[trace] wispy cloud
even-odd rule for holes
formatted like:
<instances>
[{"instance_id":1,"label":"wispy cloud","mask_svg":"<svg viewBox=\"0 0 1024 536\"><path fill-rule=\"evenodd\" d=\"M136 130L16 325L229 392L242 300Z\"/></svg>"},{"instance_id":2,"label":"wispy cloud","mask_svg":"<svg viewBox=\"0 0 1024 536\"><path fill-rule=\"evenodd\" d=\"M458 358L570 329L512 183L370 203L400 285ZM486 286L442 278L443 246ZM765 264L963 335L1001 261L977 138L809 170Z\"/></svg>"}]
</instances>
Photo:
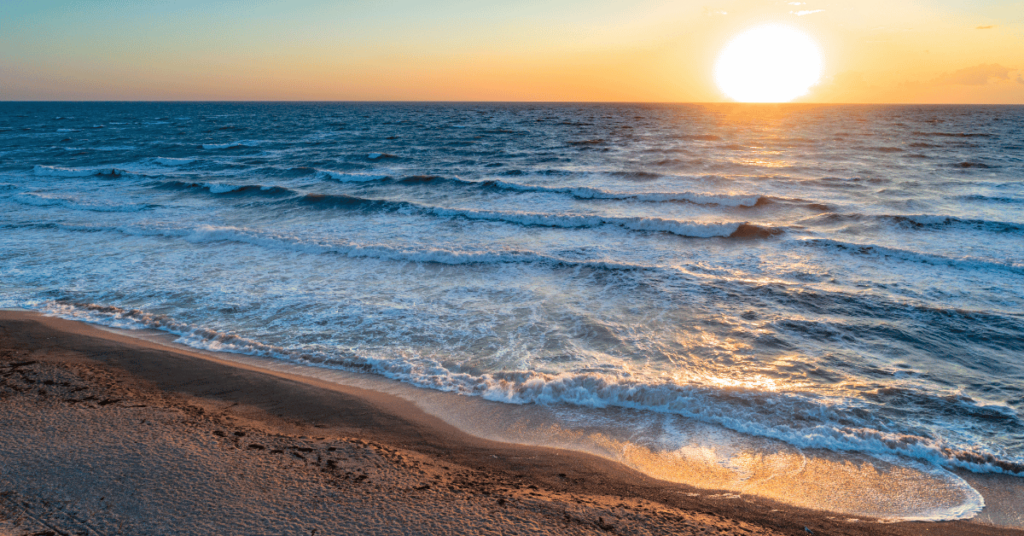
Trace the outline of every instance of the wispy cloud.
<instances>
[{"instance_id":1,"label":"wispy cloud","mask_svg":"<svg viewBox=\"0 0 1024 536\"><path fill-rule=\"evenodd\" d=\"M728 15L728 12L721 10L717 10L705 7L703 9L703 14L710 17L713 16L723 16Z\"/></svg>"},{"instance_id":2,"label":"wispy cloud","mask_svg":"<svg viewBox=\"0 0 1024 536\"><path fill-rule=\"evenodd\" d=\"M790 11L790 14L793 14L797 16L803 16L821 12L825 11L822 9L818 9L820 10L808 10L794 11Z\"/></svg>"},{"instance_id":3,"label":"wispy cloud","mask_svg":"<svg viewBox=\"0 0 1024 536\"><path fill-rule=\"evenodd\" d=\"M978 26L974 29L981 30L986 30L995 28L995 26L993 25L986 25L982 26Z\"/></svg>"},{"instance_id":4,"label":"wispy cloud","mask_svg":"<svg viewBox=\"0 0 1024 536\"><path fill-rule=\"evenodd\" d=\"M992 82L1007 81L1012 81L1024 84L1024 79L1019 72L1015 78L1011 75L1015 70L996 64L984 64L961 69L951 73L947 73L935 79L932 83L943 85L956 85L979 86L986 85Z\"/></svg>"}]
</instances>

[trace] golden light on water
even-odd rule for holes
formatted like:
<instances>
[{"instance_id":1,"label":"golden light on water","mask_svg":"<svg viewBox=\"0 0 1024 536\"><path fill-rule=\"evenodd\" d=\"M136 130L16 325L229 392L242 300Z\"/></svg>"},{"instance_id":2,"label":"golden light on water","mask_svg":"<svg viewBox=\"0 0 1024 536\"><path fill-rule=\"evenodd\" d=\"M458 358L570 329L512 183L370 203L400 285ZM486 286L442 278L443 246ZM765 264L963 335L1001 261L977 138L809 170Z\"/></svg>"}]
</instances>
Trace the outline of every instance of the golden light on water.
<instances>
[{"instance_id":1,"label":"golden light on water","mask_svg":"<svg viewBox=\"0 0 1024 536\"><path fill-rule=\"evenodd\" d=\"M771 24L756 27L746 31L734 38L722 51L715 66L715 77L717 85L728 97L740 102L788 102L805 94L820 80L823 68L823 57L817 43L804 32L785 25Z\"/></svg>"}]
</instances>

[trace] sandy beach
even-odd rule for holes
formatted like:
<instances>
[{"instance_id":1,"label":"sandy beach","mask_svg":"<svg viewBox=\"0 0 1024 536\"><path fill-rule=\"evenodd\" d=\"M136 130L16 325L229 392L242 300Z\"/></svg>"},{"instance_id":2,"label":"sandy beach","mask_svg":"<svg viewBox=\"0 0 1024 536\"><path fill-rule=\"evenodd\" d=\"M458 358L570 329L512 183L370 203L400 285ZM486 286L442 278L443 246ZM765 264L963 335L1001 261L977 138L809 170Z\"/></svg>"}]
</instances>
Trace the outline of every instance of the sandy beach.
<instances>
[{"instance_id":1,"label":"sandy beach","mask_svg":"<svg viewBox=\"0 0 1024 536\"><path fill-rule=\"evenodd\" d=\"M573 452L498 443L467 435L404 400L389 395L246 367L201 354L127 337L84 324L18 311L1 311L0 326L0 534L240 534L853 534L1021 534L1016 531L969 522L891 523L841 519L826 512L797 509L751 497L729 497L656 480L608 460Z\"/></svg>"}]
</instances>

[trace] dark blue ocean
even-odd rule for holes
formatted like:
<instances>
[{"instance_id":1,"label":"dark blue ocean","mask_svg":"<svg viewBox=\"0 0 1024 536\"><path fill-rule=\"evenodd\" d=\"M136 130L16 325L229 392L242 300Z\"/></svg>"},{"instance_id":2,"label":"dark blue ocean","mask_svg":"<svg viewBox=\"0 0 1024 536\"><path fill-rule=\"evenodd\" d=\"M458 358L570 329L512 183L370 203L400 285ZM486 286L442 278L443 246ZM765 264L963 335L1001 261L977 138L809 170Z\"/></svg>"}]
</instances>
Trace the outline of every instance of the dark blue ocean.
<instances>
[{"instance_id":1,"label":"dark blue ocean","mask_svg":"<svg viewBox=\"0 0 1024 536\"><path fill-rule=\"evenodd\" d=\"M0 108L0 304L127 329L157 328L175 334L183 344L371 375L506 404L510 411L533 405L558 414L561 429L577 425L609 441L612 456L659 475L622 445L683 464L700 463L730 473L706 486L774 496L750 482L783 474L809 482L827 471L806 460L856 460L857 470L910 475L945 494L933 500L913 494L845 510L883 516L880 505L906 501L895 517L941 519L976 515L982 504L964 474L1024 474L1024 107L928 106L457 104L1 103ZM788 462L765 461L785 450Z\"/></svg>"}]
</instances>

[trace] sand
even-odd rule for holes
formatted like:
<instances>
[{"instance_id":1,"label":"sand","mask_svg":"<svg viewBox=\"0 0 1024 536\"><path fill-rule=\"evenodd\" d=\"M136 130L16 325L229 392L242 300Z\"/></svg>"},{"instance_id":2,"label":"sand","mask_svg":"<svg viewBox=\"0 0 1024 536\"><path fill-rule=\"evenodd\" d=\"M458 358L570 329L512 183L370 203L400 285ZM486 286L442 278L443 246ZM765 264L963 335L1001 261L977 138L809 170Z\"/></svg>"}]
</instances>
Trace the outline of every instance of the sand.
<instances>
[{"instance_id":1,"label":"sand","mask_svg":"<svg viewBox=\"0 0 1024 536\"><path fill-rule=\"evenodd\" d=\"M850 521L821 511L805 510L746 496L738 498L656 480L608 460L580 453L492 442L470 436L394 396L241 365L202 354L123 336L84 324L15 311L0 311L0 535L84 534L253 535L264 534L736 534L947 534L956 536L1024 533L970 522L886 524L867 520Z\"/></svg>"}]
</instances>

